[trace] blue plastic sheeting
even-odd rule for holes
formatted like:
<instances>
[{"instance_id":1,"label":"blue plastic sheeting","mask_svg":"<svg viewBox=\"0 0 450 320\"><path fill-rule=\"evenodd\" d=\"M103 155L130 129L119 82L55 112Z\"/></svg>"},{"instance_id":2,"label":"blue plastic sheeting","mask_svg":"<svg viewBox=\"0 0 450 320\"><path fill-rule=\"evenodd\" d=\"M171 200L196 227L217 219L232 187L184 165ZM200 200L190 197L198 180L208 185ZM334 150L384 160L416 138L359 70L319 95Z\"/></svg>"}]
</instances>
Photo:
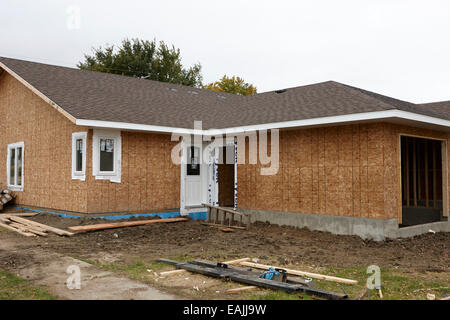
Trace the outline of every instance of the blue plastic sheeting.
<instances>
[{"instance_id":1,"label":"blue plastic sheeting","mask_svg":"<svg viewBox=\"0 0 450 320\"><path fill-rule=\"evenodd\" d=\"M158 216L163 219L171 218L176 217L181 217L180 212L169 212L151 213L129 214L118 215L102 216L98 216L88 214L80 215L76 215L50 211L34 209L16 206L15 208L23 210L27 210L35 212L42 213L54 214L64 218L78 218L87 217L95 219L116 220L121 220L128 219L134 217L151 217ZM187 215L189 217L193 220L206 220L207 216L207 212L194 212Z\"/></svg>"}]
</instances>

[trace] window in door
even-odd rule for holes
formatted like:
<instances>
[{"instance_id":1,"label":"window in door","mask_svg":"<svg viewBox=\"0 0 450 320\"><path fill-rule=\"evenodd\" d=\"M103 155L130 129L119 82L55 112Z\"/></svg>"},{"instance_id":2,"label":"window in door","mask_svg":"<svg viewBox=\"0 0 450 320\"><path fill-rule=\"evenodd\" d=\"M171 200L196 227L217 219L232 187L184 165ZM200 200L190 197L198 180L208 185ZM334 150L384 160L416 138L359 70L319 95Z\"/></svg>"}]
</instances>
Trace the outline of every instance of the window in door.
<instances>
[{"instance_id":1,"label":"window in door","mask_svg":"<svg viewBox=\"0 0 450 320\"><path fill-rule=\"evenodd\" d=\"M200 175L200 147L191 146L187 148L188 153L187 156L187 175Z\"/></svg>"}]
</instances>

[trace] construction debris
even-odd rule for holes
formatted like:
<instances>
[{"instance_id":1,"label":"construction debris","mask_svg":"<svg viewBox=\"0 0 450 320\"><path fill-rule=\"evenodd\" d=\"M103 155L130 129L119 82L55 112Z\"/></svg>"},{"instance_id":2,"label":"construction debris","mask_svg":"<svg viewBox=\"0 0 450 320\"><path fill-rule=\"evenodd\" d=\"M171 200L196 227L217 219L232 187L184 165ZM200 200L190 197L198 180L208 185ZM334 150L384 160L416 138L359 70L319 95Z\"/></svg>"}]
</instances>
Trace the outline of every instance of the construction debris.
<instances>
[{"instance_id":1,"label":"construction debris","mask_svg":"<svg viewBox=\"0 0 450 320\"><path fill-rule=\"evenodd\" d=\"M176 269L174 270L173 270L162 272L158 275L162 276L166 276L170 275L184 273L188 271L184 269ZM236 264L241 262L248 261L251 259L249 258L243 258L239 259L222 262L222 264L228 264L226 265Z\"/></svg>"},{"instance_id":2,"label":"construction debris","mask_svg":"<svg viewBox=\"0 0 450 320\"><path fill-rule=\"evenodd\" d=\"M207 222L203 222L204 225L216 226L221 228L225 227L239 229L248 229L250 225L250 213L244 213L240 212L227 208L216 206L204 203L202 205L207 208ZM238 225L234 225L235 221L235 216L239 218L237 222ZM243 221L244 217L246 221L246 225L244 228ZM226 223L228 219L228 225ZM221 215L220 220L218 219Z\"/></svg>"},{"instance_id":3,"label":"construction debris","mask_svg":"<svg viewBox=\"0 0 450 320\"><path fill-rule=\"evenodd\" d=\"M285 270L287 274L299 276L305 276L311 278L341 283L350 284L356 284L359 282L356 280L354 280L325 275L313 273L302 271L290 269L283 268L269 265L266 265L249 262L241 262L240 264L244 266L260 269L267 270L271 268L278 269Z\"/></svg>"},{"instance_id":4,"label":"construction debris","mask_svg":"<svg viewBox=\"0 0 450 320\"><path fill-rule=\"evenodd\" d=\"M8 189L5 189L0 192L0 211L4 209L3 208L8 202L12 201L15 197L15 196L12 191Z\"/></svg>"},{"instance_id":5,"label":"construction debris","mask_svg":"<svg viewBox=\"0 0 450 320\"><path fill-rule=\"evenodd\" d=\"M236 264L247 261L251 260L251 259L247 257L245 258L238 259L234 260L231 260L223 262L225 264Z\"/></svg>"},{"instance_id":6,"label":"construction debris","mask_svg":"<svg viewBox=\"0 0 450 320\"><path fill-rule=\"evenodd\" d=\"M305 282L295 280L291 280L286 277L283 277L282 281L265 279L261 278L259 273L239 267L230 266L223 263L217 263L206 261L194 261L185 263L166 259L159 259L158 262L168 263L180 269L184 269L188 271L205 275L221 279L225 281L231 281L264 288L289 292L302 292L329 299L346 299L348 294L341 294L322 290L309 287Z\"/></svg>"},{"instance_id":7,"label":"construction debris","mask_svg":"<svg viewBox=\"0 0 450 320\"><path fill-rule=\"evenodd\" d=\"M245 287L241 287L230 289L229 289L225 292L233 294L236 293L241 293L239 292L255 289L258 287L254 286L243 286Z\"/></svg>"},{"instance_id":8,"label":"construction debris","mask_svg":"<svg viewBox=\"0 0 450 320\"><path fill-rule=\"evenodd\" d=\"M35 236L36 236L36 234L27 232L24 232L19 229L18 229L7 224L2 222L0 222L0 227L11 230L28 237Z\"/></svg>"},{"instance_id":9,"label":"construction debris","mask_svg":"<svg viewBox=\"0 0 450 320\"><path fill-rule=\"evenodd\" d=\"M36 222L29 220L25 219L21 217L8 214L2 214L2 217L0 217L0 226L7 229L11 230L28 237L39 235L40 236L48 236L47 232L52 232L61 236L71 236L75 234L73 233Z\"/></svg>"},{"instance_id":10,"label":"construction debris","mask_svg":"<svg viewBox=\"0 0 450 320\"><path fill-rule=\"evenodd\" d=\"M132 221L120 222L116 223L96 224L91 225L75 226L69 227L70 230L79 232L84 231L91 231L107 229L126 227L134 226L138 226L157 223L167 223L174 222L187 221L187 218L169 218L167 219L158 219L148 220Z\"/></svg>"}]
</instances>

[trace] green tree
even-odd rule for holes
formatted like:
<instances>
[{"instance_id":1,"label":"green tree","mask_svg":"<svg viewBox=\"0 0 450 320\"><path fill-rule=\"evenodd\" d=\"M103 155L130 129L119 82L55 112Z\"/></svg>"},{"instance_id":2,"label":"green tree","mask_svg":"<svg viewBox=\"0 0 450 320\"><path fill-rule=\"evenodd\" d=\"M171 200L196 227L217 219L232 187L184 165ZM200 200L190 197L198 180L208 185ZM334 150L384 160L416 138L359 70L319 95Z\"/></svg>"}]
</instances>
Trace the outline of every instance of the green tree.
<instances>
[{"instance_id":1,"label":"green tree","mask_svg":"<svg viewBox=\"0 0 450 320\"><path fill-rule=\"evenodd\" d=\"M203 86L203 88L219 92L225 92L233 94L244 95L248 95L255 94L257 91L256 87L251 84L245 82L242 78L234 76L228 78L225 74L219 81L213 82Z\"/></svg>"},{"instance_id":2,"label":"green tree","mask_svg":"<svg viewBox=\"0 0 450 320\"><path fill-rule=\"evenodd\" d=\"M180 54L180 50L173 46L169 47L161 40L158 44L155 39L152 41L136 39L124 39L119 47L112 45L103 48L93 49L93 54L84 56L84 62L79 62L77 67L84 70L89 70L130 76L196 87L202 87L201 64L195 64L188 68L182 66Z\"/></svg>"}]
</instances>

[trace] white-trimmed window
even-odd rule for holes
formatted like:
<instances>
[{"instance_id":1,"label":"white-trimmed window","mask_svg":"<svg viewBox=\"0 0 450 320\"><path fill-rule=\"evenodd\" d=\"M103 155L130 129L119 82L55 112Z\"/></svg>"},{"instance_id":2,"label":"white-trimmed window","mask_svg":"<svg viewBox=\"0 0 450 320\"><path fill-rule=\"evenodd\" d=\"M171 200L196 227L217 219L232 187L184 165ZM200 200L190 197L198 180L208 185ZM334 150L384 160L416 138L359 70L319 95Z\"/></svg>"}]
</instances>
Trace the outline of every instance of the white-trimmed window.
<instances>
[{"instance_id":1,"label":"white-trimmed window","mask_svg":"<svg viewBox=\"0 0 450 320\"><path fill-rule=\"evenodd\" d=\"M114 182L121 182L121 136L120 131L108 130L94 130L93 139L93 175L98 179L105 179Z\"/></svg>"},{"instance_id":2,"label":"white-trimmed window","mask_svg":"<svg viewBox=\"0 0 450 320\"><path fill-rule=\"evenodd\" d=\"M72 134L72 179L78 179L83 181L85 180L86 164L86 142L87 132L77 132Z\"/></svg>"},{"instance_id":3,"label":"white-trimmed window","mask_svg":"<svg viewBox=\"0 0 450 320\"><path fill-rule=\"evenodd\" d=\"M24 181L24 142L19 142L8 145L7 159L7 182L8 188L17 191L23 191Z\"/></svg>"}]
</instances>

